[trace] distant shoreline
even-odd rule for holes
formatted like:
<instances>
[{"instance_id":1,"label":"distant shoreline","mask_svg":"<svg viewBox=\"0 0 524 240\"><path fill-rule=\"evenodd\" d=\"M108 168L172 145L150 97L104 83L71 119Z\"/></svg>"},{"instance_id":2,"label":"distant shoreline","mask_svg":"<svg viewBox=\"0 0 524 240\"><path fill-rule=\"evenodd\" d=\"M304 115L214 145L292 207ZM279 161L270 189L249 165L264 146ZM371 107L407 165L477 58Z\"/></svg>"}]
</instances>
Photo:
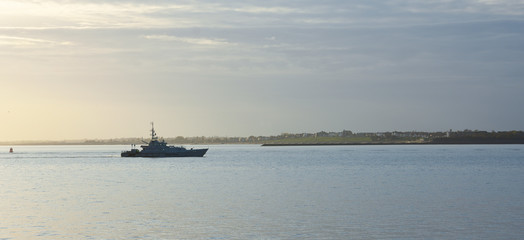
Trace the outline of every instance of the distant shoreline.
<instances>
[{"instance_id":1,"label":"distant shoreline","mask_svg":"<svg viewBox=\"0 0 524 240\"><path fill-rule=\"evenodd\" d=\"M260 145L262 146L327 146L348 145L397 145L427 145L432 143L374 143L370 142L368 143L292 143L286 144L288 143L280 144L270 144L272 143L265 144Z\"/></svg>"},{"instance_id":2,"label":"distant shoreline","mask_svg":"<svg viewBox=\"0 0 524 240\"><path fill-rule=\"evenodd\" d=\"M235 144L248 145L259 145L263 147L282 146L369 146L406 145L507 145L524 144L524 141L517 141L513 142L415 142L411 143L393 142L373 142L351 143L192 143L174 144L177 145L226 145L230 144L235 145ZM0 146L57 146L61 145L66 146L106 146L129 145L129 144L104 144L88 143L90 144L82 143L26 143L22 144L18 143L12 144L0 143Z\"/></svg>"},{"instance_id":3,"label":"distant shoreline","mask_svg":"<svg viewBox=\"0 0 524 240\"><path fill-rule=\"evenodd\" d=\"M184 137L180 136L176 137L163 138L167 143L175 145L204 145L227 144L259 144L263 146L314 146L347 145L416 145L439 144L524 144L524 131L504 131L494 132L465 130L461 131L433 132L396 132L358 133L353 133L350 131L345 130L341 132L323 132L294 134L284 133L277 136L257 136L241 137ZM16 141L0 141L0 145L123 145L147 143L143 138L133 137L129 138L93 139L61 140L38 140Z\"/></svg>"},{"instance_id":4,"label":"distant shoreline","mask_svg":"<svg viewBox=\"0 0 524 240\"><path fill-rule=\"evenodd\" d=\"M399 143L401 142L396 143L392 142L388 143L384 142L377 142L355 143L300 143L278 144L270 144L272 143L264 144L260 146L345 146L343 145L350 146L354 146L377 145L503 145L524 144L524 141L517 141L513 142L440 142L406 143Z\"/></svg>"}]
</instances>

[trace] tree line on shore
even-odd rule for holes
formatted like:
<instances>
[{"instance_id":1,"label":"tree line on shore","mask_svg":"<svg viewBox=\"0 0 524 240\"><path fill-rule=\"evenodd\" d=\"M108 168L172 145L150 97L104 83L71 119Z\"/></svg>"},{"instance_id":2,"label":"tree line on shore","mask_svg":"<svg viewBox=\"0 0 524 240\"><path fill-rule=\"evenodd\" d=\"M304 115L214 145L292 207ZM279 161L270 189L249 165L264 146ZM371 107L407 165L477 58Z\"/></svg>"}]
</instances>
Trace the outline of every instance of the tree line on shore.
<instances>
[{"instance_id":1,"label":"tree line on shore","mask_svg":"<svg viewBox=\"0 0 524 240\"><path fill-rule=\"evenodd\" d=\"M180 136L172 138L160 138L170 144L285 144L348 144L371 143L415 143L419 144L424 143L444 144L479 143L524 143L524 131L489 131L470 130L466 129L461 131L424 132L416 131L370 132L352 133L352 131L344 130L340 132L327 132L323 131L315 133L284 133L274 136L225 137L220 137L216 136L210 137L201 136L195 137L186 137ZM141 138L115 138L113 139L89 139L75 140L53 141L29 141L7 142L0 142L0 145L38 145L42 144L49 145L119 145L147 143L150 140Z\"/></svg>"}]
</instances>

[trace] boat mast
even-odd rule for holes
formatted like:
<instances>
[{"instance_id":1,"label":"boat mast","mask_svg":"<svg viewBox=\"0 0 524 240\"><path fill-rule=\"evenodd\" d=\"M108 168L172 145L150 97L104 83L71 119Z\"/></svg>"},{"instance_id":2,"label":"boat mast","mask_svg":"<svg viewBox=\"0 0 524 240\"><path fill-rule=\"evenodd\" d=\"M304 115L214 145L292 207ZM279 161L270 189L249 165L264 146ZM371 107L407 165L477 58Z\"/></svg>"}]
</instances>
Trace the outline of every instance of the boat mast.
<instances>
[{"instance_id":1,"label":"boat mast","mask_svg":"<svg viewBox=\"0 0 524 240\"><path fill-rule=\"evenodd\" d=\"M151 139L154 140L158 140L157 136L154 129L154 124L155 123L151 122L152 127L151 132Z\"/></svg>"}]
</instances>

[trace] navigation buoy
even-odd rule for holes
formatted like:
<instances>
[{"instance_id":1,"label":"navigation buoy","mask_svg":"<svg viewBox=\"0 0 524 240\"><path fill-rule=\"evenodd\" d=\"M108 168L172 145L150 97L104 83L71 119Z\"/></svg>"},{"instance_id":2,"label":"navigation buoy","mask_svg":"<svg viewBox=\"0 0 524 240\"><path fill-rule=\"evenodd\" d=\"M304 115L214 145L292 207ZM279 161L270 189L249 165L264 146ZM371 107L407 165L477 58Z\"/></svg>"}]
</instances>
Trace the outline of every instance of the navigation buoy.
<instances>
[{"instance_id":1,"label":"navigation buoy","mask_svg":"<svg viewBox=\"0 0 524 240\"><path fill-rule=\"evenodd\" d=\"M12 153L13 153L13 148L10 148L9 152Z\"/></svg>"}]
</instances>

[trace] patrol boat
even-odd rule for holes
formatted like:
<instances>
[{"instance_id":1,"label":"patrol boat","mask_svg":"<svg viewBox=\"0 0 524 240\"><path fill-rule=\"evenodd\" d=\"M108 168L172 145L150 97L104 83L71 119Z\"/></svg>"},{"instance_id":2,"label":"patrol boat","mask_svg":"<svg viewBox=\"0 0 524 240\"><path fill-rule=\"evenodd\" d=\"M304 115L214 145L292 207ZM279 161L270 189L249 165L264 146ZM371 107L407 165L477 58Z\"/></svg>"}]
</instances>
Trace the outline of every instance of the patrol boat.
<instances>
[{"instance_id":1,"label":"patrol boat","mask_svg":"<svg viewBox=\"0 0 524 240\"><path fill-rule=\"evenodd\" d=\"M141 145L142 150L136 149L133 144L131 151L124 151L121 153L121 157L203 157L206 152L207 152L208 148L202 149L187 149L182 146L170 146L162 139L160 142L155 132L153 123L151 123L152 127L151 132L151 139L148 145Z\"/></svg>"}]
</instances>

